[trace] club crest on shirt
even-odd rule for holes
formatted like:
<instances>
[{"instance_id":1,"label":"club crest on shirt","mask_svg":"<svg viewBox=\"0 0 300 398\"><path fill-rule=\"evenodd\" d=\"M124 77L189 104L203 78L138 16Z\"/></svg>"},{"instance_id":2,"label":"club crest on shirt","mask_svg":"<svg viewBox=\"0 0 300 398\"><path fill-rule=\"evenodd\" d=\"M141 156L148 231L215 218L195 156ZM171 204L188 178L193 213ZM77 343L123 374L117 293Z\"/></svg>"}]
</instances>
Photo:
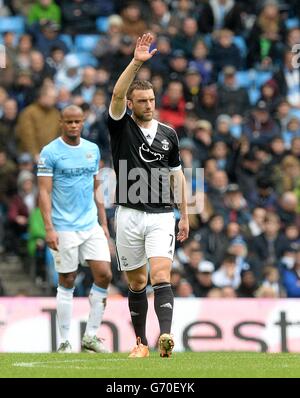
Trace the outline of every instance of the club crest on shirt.
<instances>
[{"instance_id":1,"label":"club crest on shirt","mask_svg":"<svg viewBox=\"0 0 300 398\"><path fill-rule=\"evenodd\" d=\"M86 159L90 161L93 159L93 154L91 153L86 153Z\"/></svg>"},{"instance_id":2,"label":"club crest on shirt","mask_svg":"<svg viewBox=\"0 0 300 398\"><path fill-rule=\"evenodd\" d=\"M164 149L166 151L170 150L169 149L169 143L165 138L162 142L161 140L162 145L162 149Z\"/></svg>"}]
</instances>

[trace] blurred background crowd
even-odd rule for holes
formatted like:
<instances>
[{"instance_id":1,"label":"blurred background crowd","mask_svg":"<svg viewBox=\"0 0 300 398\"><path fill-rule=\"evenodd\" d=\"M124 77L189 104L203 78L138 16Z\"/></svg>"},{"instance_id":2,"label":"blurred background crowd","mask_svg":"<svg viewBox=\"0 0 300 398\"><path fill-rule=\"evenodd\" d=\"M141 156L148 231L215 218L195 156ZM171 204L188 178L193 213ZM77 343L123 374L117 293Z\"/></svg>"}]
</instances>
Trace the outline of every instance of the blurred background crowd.
<instances>
[{"instance_id":1,"label":"blurred background crowd","mask_svg":"<svg viewBox=\"0 0 300 398\"><path fill-rule=\"evenodd\" d=\"M57 278L53 270L53 264L45 243L45 232L37 201L36 163L41 148L59 135L59 111L68 104L81 106L86 118L82 136L98 144L102 155L102 167L111 167L110 146L106 123L108 106L115 81L132 58L136 38L147 31L153 32L158 53L138 71L138 78L152 81L156 96L156 118L176 129L180 142L180 149L183 166L193 171L187 177L187 182L196 195L202 195L203 209L190 217L191 236L184 244L177 246L172 274L172 285L176 297L300 297L300 75L298 49L300 45L300 9L297 1L179 0L54 0L0 0L0 43L6 48L6 67L0 70L0 254L4 263L16 255L22 262L24 271L31 273L33 284L42 286L46 295L54 295ZM114 204L107 194L105 202L112 238L110 242L114 277L110 294L127 295L127 285L123 275L117 271L114 243ZM87 296L91 282L89 269L81 267L76 283L76 296ZM204 191L197 191L198 183L195 172L196 168L204 168ZM3 279L0 294L7 294Z\"/></svg>"}]
</instances>

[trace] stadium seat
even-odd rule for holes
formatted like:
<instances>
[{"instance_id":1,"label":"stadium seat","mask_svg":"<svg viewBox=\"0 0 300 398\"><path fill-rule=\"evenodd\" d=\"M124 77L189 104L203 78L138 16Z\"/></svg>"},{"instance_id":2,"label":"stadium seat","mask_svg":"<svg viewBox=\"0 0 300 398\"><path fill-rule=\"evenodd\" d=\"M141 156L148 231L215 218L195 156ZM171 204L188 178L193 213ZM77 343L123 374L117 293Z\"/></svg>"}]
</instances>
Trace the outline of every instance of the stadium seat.
<instances>
[{"instance_id":1,"label":"stadium seat","mask_svg":"<svg viewBox=\"0 0 300 398\"><path fill-rule=\"evenodd\" d=\"M265 83L272 78L272 72L266 71L255 71L255 75L254 77L257 89L258 88L259 88Z\"/></svg>"},{"instance_id":2,"label":"stadium seat","mask_svg":"<svg viewBox=\"0 0 300 398\"><path fill-rule=\"evenodd\" d=\"M294 18L289 18L285 20L285 23L286 29L290 30L288 29L298 28L300 25L299 19L296 17Z\"/></svg>"},{"instance_id":3,"label":"stadium seat","mask_svg":"<svg viewBox=\"0 0 300 398\"><path fill-rule=\"evenodd\" d=\"M240 87L249 88L253 83L253 81L251 79L250 71L248 70L244 70L246 71L237 71L236 74L236 78L237 82ZM222 84L224 80L224 76L222 72L219 75L219 80Z\"/></svg>"},{"instance_id":4,"label":"stadium seat","mask_svg":"<svg viewBox=\"0 0 300 398\"><path fill-rule=\"evenodd\" d=\"M108 17L101 16L96 19L96 27L99 32L103 33L107 32L108 28Z\"/></svg>"},{"instance_id":5,"label":"stadium seat","mask_svg":"<svg viewBox=\"0 0 300 398\"><path fill-rule=\"evenodd\" d=\"M233 43L237 46L240 51L242 57L245 58L247 54L247 46L245 40L242 36L234 36Z\"/></svg>"},{"instance_id":6,"label":"stadium seat","mask_svg":"<svg viewBox=\"0 0 300 398\"><path fill-rule=\"evenodd\" d=\"M248 90L249 102L250 100L251 105L255 105L259 99L261 95L261 94L260 90L254 87L250 87Z\"/></svg>"},{"instance_id":7,"label":"stadium seat","mask_svg":"<svg viewBox=\"0 0 300 398\"><path fill-rule=\"evenodd\" d=\"M77 35L75 38L75 51L82 52L80 51L88 52L92 52L96 46L101 36L100 35L80 34L82 35Z\"/></svg>"},{"instance_id":8,"label":"stadium seat","mask_svg":"<svg viewBox=\"0 0 300 398\"><path fill-rule=\"evenodd\" d=\"M76 57L79 61L81 67L90 66L97 67L98 65L98 60L94 57L88 52L75 52L77 53L72 53L73 56ZM71 54L67 54L70 56Z\"/></svg>"},{"instance_id":9,"label":"stadium seat","mask_svg":"<svg viewBox=\"0 0 300 398\"><path fill-rule=\"evenodd\" d=\"M25 30L25 21L23 17L21 16L14 16L10 17L0 17L0 33L5 33L3 32L11 31L16 33L23 34Z\"/></svg>"},{"instance_id":10,"label":"stadium seat","mask_svg":"<svg viewBox=\"0 0 300 398\"><path fill-rule=\"evenodd\" d=\"M72 39L71 35L67 34L60 34L59 37L59 39L63 41L66 45L68 47L69 51L73 51L74 49L73 39Z\"/></svg>"}]
</instances>

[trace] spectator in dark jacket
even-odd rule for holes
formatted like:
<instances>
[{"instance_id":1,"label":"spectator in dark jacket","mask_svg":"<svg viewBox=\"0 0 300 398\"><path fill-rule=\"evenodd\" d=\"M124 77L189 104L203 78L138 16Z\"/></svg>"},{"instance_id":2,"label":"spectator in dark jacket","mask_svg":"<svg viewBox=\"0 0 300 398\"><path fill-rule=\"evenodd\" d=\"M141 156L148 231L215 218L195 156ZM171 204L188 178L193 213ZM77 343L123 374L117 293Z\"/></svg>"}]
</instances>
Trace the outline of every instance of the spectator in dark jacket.
<instances>
[{"instance_id":1,"label":"spectator in dark jacket","mask_svg":"<svg viewBox=\"0 0 300 398\"><path fill-rule=\"evenodd\" d=\"M216 33L216 37L213 42L212 47L210 53L210 57L212 61L214 68L214 74L217 80L218 73L227 65L234 66L237 70L242 69L243 65L243 61L241 56L240 51L237 46L233 42L233 33L229 30L225 29Z\"/></svg>"},{"instance_id":2,"label":"spectator in dark jacket","mask_svg":"<svg viewBox=\"0 0 300 398\"><path fill-rule=\"evenodd\" d=\"M255 256L259 261L273 265L277 264L279 260L282 256L289 244L288 240L280 232L280 220L277 214L273 213L269 213L266 217L264 225L264 232L260 235L254 238L252 246L252 251Z\"/></svg>"},{"instance_id":3,"label":"spectator in dark jacket","mask_svg":"<svg viewBox=\"0 0 300 398\"><path fill-rule=\"evenodd\" d=\"M224 79L223 83L219 85L218 90L218 110L219 114L223 113L232 116L237 114L243 116L248 111L249 107L249 99L248 94L245 88L239 87L236 81L236 69L232 66L226 66L223 70Z\"/></svg>"},{"instance_id":4,"label":"spectator in dark jacket","mask_svg":"<svg viewBox=\"0 0 300 398\"><path fill-rule=\"evenodd\" d=\"M259 101L256 105L254 109L248 119L243 126L243 133L248 139L251 145L267 145L276 137L280 135L280 131L278 126L276 122L271 118L269 110L267 104L263 101Z\"/></svg>"},{"instance_id":5,"label":"spectator in dark jacket","mask_svg":"<svg viewBox=\"0 0 300 398\"><path fill-rule=\"evenodd\" d=\"M241 4L234 4L237 3L233 0L211 0L207 2L201 2L198 13L199 17L198 19L199 31L203 33L209 33L216 29L225 28L230 29L236 33L236 34L240 33L243 27L241 16L242 7Z\"/></svg>"},{"instance_id":6,"label":"spectator in dark jacket","mask_svg":"<svg viewBox=\"0 0 300 398\"><path fill-rule=\"evenodd\" d=\"M98 1L84 0L67 0L62 2L61 6L62 14L62 20L65 32L74 35L80 33L96 33L96 18L100 15L100 11Z\"/></svg>"}]
</instances>

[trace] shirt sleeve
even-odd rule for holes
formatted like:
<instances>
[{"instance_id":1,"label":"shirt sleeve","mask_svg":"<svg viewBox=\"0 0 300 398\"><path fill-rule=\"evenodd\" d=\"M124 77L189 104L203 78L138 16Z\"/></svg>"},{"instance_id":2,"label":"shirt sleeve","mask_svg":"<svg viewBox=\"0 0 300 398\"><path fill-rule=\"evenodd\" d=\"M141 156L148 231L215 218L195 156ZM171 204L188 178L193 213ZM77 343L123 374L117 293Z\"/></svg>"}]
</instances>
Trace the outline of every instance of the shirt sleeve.
<instances>
[{"instance_id":1,"label":"shirt sleeve","mask_svg":"<svg viewBox=\"0 0 300 398\"><path fill-rule=\"evenodd\" d=\"M116 119L111 116L111 112L109 111L107 122L108 127L110 135L116 135L120 134L120 129L122 129L125 123L128 116L125 109L124 113L120 118Z\"/></svg>"},{"instance_id":2,"label":"shirt sleeve","mask_svg":"<svg viewBox=\"0 0 300 398\"><path fill-rule=\"evenodd\" d=\"M172 141L172 147L169 156L168 162L169 170L172 171L176 171L181 170L181 161L179 151L179 143L178 138L176 133L174 131L174 135Z\"/></svg>"},{"instance_id":3,"label":"shirt sleeve","mask_svg":"<svg viewBox=\"0 0 300 398\"><path fill-rule=\"evenodd\" d=\"M97 146L96 153L96 169L94 173L94 175L97 175L99 173L100 167L101 154L99 149Z\"/></svg>"},{"instance_id":4,"label":"shirt sleeve","mask_svg":"<svg viewBox=\"0 0 300 398\"><path fill-rule=\"evenodd\" d=\"M54 163L53 158L47 148L45 148L41 151L40 156L40 158L37 167L37 176L48 176L52 177L53 175L54 167Z\"/></svg>"}]
</instances>

